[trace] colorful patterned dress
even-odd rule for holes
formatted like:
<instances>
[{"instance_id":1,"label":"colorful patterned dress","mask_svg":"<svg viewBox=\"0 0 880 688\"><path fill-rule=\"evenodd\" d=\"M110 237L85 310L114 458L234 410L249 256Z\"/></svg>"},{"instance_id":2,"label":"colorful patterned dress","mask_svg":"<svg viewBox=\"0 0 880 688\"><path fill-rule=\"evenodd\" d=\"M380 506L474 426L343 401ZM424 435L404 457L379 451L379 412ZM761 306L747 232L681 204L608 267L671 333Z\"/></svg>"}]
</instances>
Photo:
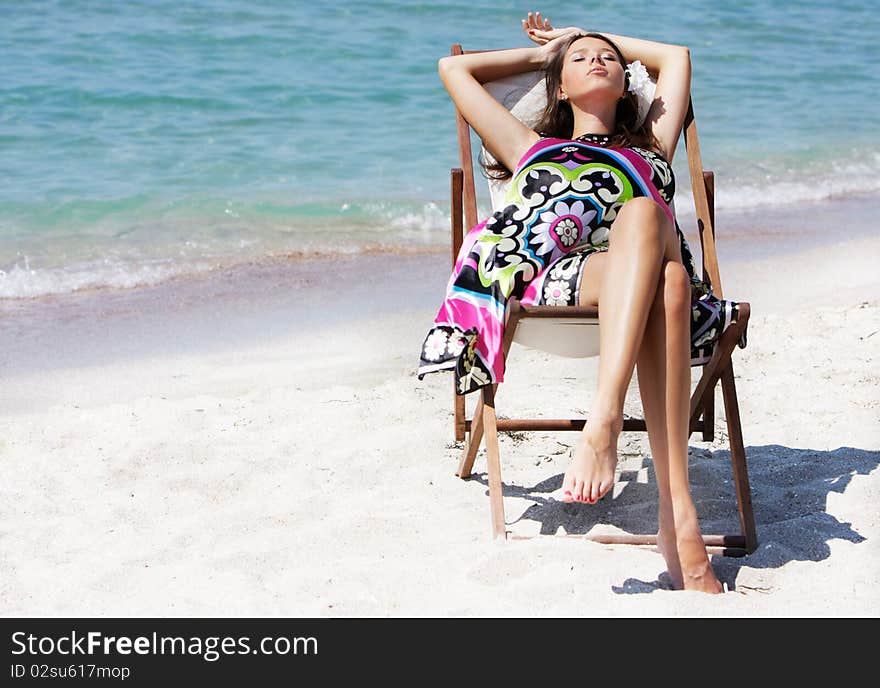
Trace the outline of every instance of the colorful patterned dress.
<instances>
[{"instance_id":1,"label":"colorful patterned dress","mask_svg":"<svg viewBox=\"0 0 880 688\"><path fill-rule=\"evenodd\" d=\"M736 303L718 300L696 275L692 254L669 206L674 195L675 183L671 166L660 153L636 147L618 148L605 147L611 139L606 135L587 135L576 140L542 138L527 151L514 174L503 208L472 229L465 237L447 288L447 295L422 346L418 377L442 370L454 370L457 394L465 394L503 380L504 366L502 351L504 315L508 299L513 295L526 305L577 305L583 268L590 254L608 249L609 231L622 205L631 198L646 197L656 200L674 223L680 240L683 262L692 282L691 365L706 363L718 338L734 318Z\"/></svg>"}]
</instances>

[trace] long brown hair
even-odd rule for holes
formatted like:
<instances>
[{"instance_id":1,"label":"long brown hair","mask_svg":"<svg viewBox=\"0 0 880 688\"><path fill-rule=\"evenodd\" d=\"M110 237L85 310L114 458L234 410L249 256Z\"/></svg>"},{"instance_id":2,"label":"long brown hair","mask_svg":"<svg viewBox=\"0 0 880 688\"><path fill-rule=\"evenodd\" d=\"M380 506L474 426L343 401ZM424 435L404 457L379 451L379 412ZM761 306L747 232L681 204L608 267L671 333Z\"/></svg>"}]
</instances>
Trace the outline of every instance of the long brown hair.
<instances>
[{"instance_id":1,"label":"long brown hair","mask_svg":"<svg viewBox=\"0 0 880 688\"><path fill-rule=\"evenodd\" d=\"M615 118L615 129L608 147L640 147L660 152L659 142L647 129L644 123L639 124L637 96L628 90L629 84L629 75L626 69L626 59L616 44L601 33L590 32L574 34L565 40L564 45L557 50L544 69L546 86L547 103L538 122L534 128L541 136L555 138L569 139L573 136L574 116L571 105L568 101L559 99L558 95L561 84L563 63L568 50L575 41L587 37L599 38L612 47L625 70L625 95L618 100ZM490 163L481 157L480 163L486 176L491 179L502 180L510 178L513 173L501 162Z\"/></svg>"}]
</instances>

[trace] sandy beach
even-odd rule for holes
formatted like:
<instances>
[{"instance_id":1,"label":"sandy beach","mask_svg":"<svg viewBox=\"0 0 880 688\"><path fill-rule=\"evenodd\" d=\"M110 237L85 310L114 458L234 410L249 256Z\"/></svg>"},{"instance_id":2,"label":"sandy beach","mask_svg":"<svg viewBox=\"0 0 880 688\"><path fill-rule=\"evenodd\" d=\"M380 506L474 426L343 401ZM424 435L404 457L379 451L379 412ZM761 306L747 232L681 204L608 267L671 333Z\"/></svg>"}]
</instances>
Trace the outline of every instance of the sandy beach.
<instances>
[{"instance_id":1,"label":"sandy beach","mask_svg":"<svg viewBox=\"0 0 880 688\"><path fill-rule=\"evenodd\" d=\"M864 198L733 215L718 213L719 250L725 297L752 303L748 347L733 354L760 546L744 559L712 557L716 572L731 592L718 596L671 591L662 556L649 548L607 546L552 534L586 532L596 527L648 534L656 529L656 486L646 435L623 433L614 496L592 507L562 504L559 489L575 435L563 433L501 434L506 516L512 533L548 537L504 542L491 540L484 453L469 481L454 476L460 450L453 440L450 377L415 378L419 345L439 305L451 261L446 251L397 256L379 254L258 264L140 289L90 292L0 304L0 458L4 470L0 488L0 615L38 616L878 616L880 609L880 279L876 270L880 241L874 232L880 200ZM560 359L518 348L497 402L501 414L584 412L595 384L596 361ZM704 532L736 532L736 512L719 386L715 442L689 441L693 491ZM633 379L625 412L639 414L638 387Z\"/></svg>"}]
</instances>

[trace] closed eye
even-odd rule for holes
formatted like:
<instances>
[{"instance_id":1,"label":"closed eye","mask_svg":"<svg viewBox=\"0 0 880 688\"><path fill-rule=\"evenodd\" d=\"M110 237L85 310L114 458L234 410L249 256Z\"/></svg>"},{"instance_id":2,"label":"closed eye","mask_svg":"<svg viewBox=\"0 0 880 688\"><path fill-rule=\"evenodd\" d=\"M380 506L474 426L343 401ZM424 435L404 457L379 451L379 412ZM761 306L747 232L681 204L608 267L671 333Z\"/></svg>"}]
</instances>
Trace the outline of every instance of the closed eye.
<instances>
[{"instance_id":1,"label":"closed eye","mask_svg":"<svg viewBox=\"0 0 880 688\"><path fill-rule=\"evenodd\" d=\"M578 62L583 61L586 59L583 55L575 53L571 58L571 62ZM616 55L612 53L607 53L600 56L602 59L607 60L616 61Z\"/></svg>"}]
</instances>

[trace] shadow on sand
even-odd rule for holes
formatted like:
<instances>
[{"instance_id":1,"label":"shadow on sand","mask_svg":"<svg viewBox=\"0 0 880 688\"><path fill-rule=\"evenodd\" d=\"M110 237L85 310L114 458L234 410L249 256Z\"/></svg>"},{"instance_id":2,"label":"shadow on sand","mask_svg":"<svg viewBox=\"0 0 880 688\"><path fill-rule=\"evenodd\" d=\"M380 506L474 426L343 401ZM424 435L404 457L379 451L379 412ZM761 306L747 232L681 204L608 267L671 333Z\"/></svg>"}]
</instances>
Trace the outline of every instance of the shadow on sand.
<instances>
[{"instance_id":1,"label":"shadow on sand","mask_svg":"<svg viewBox=\"0 0 880 688\"><path fill-rule=\"evenodd\" d=\"M854 475L867 475L880 464L880 452L847 447L824 451L767 445L747 447L748 466L759 545L755 552L743 558L712 556L712 563L717 576L733 592L740 568L778 568L791 561L822 561L830 555L829 540L840 539L859 544L865 539L846 522L842 522L827 512L827 497L830 492L843 493ZM561 527L567 534L587 534L595 525L606 524L634 534L648 534L657 532L657 493L652 461L647 457L641 462L648 475L647 482L636 482L637 471L623 470L617 480L626 483L614 499L606 498L593 506L566 504L547 495L561 488L563 475L559 474L532 486L503 485L503 495L508 498L520 498L533 503L509 526L525 520L540 522L540 534L555 535ZM691 448L689 454L689 471L694 499L703 533L740 533L729 451ZM629 579L612 589L619 594L641 594L671 588L671 581L665 572L655 581ZM487 475L474 473L470 479L487 485Z\"/></svg>"}]
</instances>

